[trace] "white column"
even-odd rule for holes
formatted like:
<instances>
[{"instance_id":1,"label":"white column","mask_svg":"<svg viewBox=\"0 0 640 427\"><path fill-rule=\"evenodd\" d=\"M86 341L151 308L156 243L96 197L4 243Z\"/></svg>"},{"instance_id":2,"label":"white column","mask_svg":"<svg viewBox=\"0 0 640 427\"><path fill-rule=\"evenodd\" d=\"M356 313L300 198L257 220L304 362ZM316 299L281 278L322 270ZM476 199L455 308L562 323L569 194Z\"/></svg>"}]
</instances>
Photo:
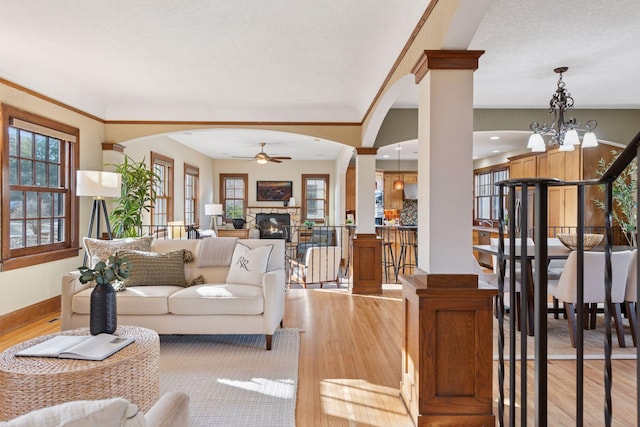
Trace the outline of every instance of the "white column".
<instances>
[{"instance_id":1,"label":"white column","mask_svg":"<svg viewBox=\"0 0 640 427\"><path fill-rule=\"evenodd\" d=\"M375 184L376 156L377 148L365 147L360 147L356 149L357 153L356 162L356 216L357 234L375 234Z\"/></svg>"},{"instance_id":2,"label":"white column","mask_svg":"<svg viewBox=\"0 0 640 427\"><path fill-rule=\"evenodd\" d=\"M472 145L473 141L473 72L476 68L481 51L426 51L414 69L419 87L419 136L418 175L419 179L418 230L418 268L430 274L451 274L472 272L472 227L473 175Z\"/></svg>"}]
</instances>

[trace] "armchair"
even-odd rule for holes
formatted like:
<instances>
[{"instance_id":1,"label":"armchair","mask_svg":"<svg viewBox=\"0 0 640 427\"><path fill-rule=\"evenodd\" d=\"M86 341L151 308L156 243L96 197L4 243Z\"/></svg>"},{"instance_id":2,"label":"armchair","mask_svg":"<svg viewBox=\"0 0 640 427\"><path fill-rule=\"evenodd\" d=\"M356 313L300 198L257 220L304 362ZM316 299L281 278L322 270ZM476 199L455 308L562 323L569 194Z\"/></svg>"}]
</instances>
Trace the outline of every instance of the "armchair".
<instances>
[{"instance_id":1,"label":"armchair","mask_svg":"<svg viewBox=\"0 0 640 427\"><path fill-rule=\"evenodd\" d=\"M338 288L340 285L338 276L341 259L341 247L335 246L318 246L307 248L304 261L291 260L291 279L302 284L306 288L307 284L314 283L319 283L321 288L326 282L336 282Z\"/></svg>"},{"instance_id":2,"label":"armchair","mask_svg":"<svg viewBox=\"0 0 640 427\"><path fill-rule=\"evenodd\" d=\"M314 228L310 240L298 243L298 259L303 260L306 254L308 249L312 247L317 247L336 246L336 232L334 228L324 227L317 227L319 228Z\"/></svg>"}]
</instances>

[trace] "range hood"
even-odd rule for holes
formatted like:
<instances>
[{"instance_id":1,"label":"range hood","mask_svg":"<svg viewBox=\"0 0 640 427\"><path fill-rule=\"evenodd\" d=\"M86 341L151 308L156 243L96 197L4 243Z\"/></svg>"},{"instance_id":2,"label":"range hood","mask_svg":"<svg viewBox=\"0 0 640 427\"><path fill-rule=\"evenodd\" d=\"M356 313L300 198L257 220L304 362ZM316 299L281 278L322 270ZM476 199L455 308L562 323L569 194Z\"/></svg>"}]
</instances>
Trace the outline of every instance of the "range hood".
<instances>
[{"instance_id":1,"label":"range hood","mask_svg":"<svg viewBox=\"0 0 640 427\"><path fill-rule=\"evenodd\" d=\"M405 182L404 189L404 198L407 199L417 199L418 195L418 184L414 183L409 184Z\"/></svg>"}]
</instances>

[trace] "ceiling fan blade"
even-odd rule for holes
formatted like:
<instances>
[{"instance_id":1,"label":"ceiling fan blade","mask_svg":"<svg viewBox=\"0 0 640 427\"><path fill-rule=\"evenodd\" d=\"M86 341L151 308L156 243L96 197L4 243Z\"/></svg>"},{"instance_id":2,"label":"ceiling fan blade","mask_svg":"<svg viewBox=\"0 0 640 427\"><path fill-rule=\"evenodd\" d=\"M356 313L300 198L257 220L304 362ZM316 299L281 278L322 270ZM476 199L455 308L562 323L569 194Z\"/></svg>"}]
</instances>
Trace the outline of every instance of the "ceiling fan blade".
<instances>
[{"instance_id":1,"label":"ceiling fan blade","mask_svg":"<svg viewBox=\"0 0 640 427\"><path fill-rule=\"evenodd\" d=\"M269 157L272 159L285 160L289 160L293 158L286 156L276 156L274 157Z\"/></svg>"},{"instance_id":2,"label":"ceiling fan blade","mask_svg":"<svg viewBox=\"0 0 640 427\"><path fill-rule=\"evenodd\" d=\"M282 163L281 160L277 160L277 158L270 158L269 161L271 162L278 163Z\"/></svg>"}]
</instances>

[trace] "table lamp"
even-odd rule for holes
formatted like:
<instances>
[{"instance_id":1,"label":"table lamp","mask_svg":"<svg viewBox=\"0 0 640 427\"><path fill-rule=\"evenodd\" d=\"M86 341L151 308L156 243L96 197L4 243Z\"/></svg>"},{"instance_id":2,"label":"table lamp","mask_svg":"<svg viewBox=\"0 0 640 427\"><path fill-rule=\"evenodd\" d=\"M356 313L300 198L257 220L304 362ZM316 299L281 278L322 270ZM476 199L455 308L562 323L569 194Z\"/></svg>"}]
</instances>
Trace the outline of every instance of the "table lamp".
<instances>
[{"instance_id":1,"label":"table lamp","mask_svg":"<svg viewBox=\"0 0 640 427\"><path fill-rule=\"evenodd\" d=\"M220 225L220 221L222 217L223 213L223 204L205 204L204 211L205 215L211 215L210 225L210 229L215 230L217 235L217 226ZM215 222L214 220L215 217Z\"/></svg>"}]
</instances>

